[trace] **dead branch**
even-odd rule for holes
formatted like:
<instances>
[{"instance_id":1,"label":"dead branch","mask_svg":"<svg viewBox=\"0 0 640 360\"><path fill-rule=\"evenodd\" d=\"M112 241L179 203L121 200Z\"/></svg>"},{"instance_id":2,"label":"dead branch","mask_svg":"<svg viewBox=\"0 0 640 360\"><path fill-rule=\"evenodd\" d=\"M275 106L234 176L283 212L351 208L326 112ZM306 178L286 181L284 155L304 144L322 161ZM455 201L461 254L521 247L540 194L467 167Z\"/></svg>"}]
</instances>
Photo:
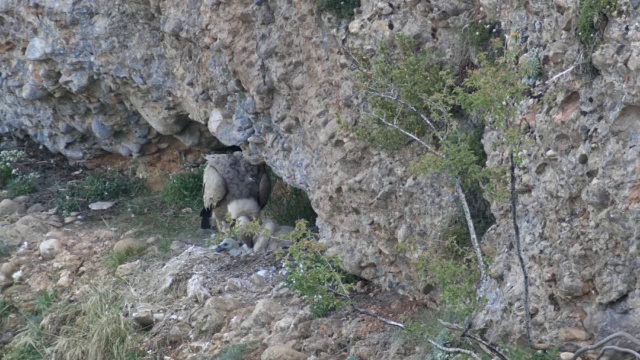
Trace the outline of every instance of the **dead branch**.
<instances>
[{"instance_id":1,"label":"dead branch","mask_svg":"<svg viewBox=\"0 0 640 360\"><path fill-rule=\"evenodd\" d=\"M458 178L454 178L456 192L459 198L462 205L466 220L469 233L476 255L480 272L481 278L481 284L485 281L487 277L485 270L485 266L482 255L481 249L478 241L470 211L467 200Z\"/></svg>"},{"instance_id":2,"label":"dead branch","mask_svg":"<svg viewBox=\"0 0 640 360\"><path fill-rule=\"evenodd\" d=\"M592 345L581 348L575 352L571 360L575 360L582 354L588 351L594 350L599 348L603 346L612 340L616 338L623 337L637 345L640 346L640 340L625 332L617 332ZM640 359L640 355L636 358Z\"/></svg>"},{"instance_id":3,"label":"dead branch","mask_svg":"<svg viewBox=\"0 0 640 360\"><path fill-rule=\"evenodd\" d=\"M385 125L399 131L406 136L416 141L421 145L426 148L429 152L439 157L442 157L442 155L434 150L431 146L413 134L403 129L396 124L390 122L380 116L370 112L363 112L367 115L377 119Z\"/></svg>"},{"instance_id":4,"label":"dead branch","mask_svg":"<svg viewBox=\"0 0 640 360\"><path fill-rule=\"evenodd\" d=\"M469 333L468 329L466 329L460 325L451 323L438 319L438 322L445 327L451 330L462 331L461 337L469 339L477 343L480 348L488 355L499 358L501 360L509 360L509 358L488 342L480 338Z\"/></svg>"},{"instance_id":5,"label":"dead branch","mask_svg":"<svg viewBox=\"0 0 640 360\"><path fill-rule=\"evenodd\" d=\"M612 350L624 353L633 354L636 358L636 359L640 359L640 354L637 352L626 348L622 348L617 346L609 345L611 346L607 346L603 347L599 355L596 360L599 360L604 354L607 350Z\"/></svg>"},{"instance_id":6,"label":"dead branch","mask_svg":"<svg viewBox=\"0 0 640 360\"><path fill-rule=\"evenodd\" d=\"M460 353L465 354L477 360L483 360L478 355L471 351L459 348L447 347L445 347L439 344L432 340L427 338L426 340L433 346L438 349L445 352L452 353Z\"/></svg>"},{"instance_id":7,"label":"dead branch","mask_svg":"<svg viewBox=\"0 0 640 360\"><path fill-rule=\"evenodd\" d=\"M353 305L353 309L357 311L358 313L371 317L384 323L391 326L397 327L402 329L406 329L406 325L380 316L366 310L361 309L354 306Z\"/></svg>"},{"instance_id":8,"label":"dead branch","mask_svg":"<svg viewBox=\"0 0 640 360\"><path fill-rule=\"evenodd\" d=\"M367 88L367 91L375 96L387 99L397 103L408 109L417 115L422 120L433 130L435 134L438 134L438 131L432 121L419 110L417 108L401 99L397 96L392 95L384 93L380 91L369 88ZM440 140L443 139L439 136Z\"/></svg>"},{"instance_id":9,"label":"dead branch","mask_svg":"<svg viewBox=\"0 0 640 360\"><path fill-rule=\"evenodd\" d=\"M480 356L469 350L461 349L462 348L447 347L443 346L428 338L425 340L434 347L442 351L450 353L459 353L467 355L477 360L482 360ZM382 322L391 326L398 327L402 329L406 329L406 325L392 320L387 319L365 310L360 309L354 306L353 308L362 315L366 315L374 318Z\"/></svg>"},{"instance_id":10,"label":"dead branch","mask_svg":"<svg viewBox=\"0 0 640 360\"><path fill-rule=\"evenodd\" d=\"M511 182L510 186L511 198L511 213L514 232L514 242L516 253L523 276L523 305L525 312L525 328L528 344L532 345L531 324L531 316L529 300L529 277L522 251L522 247L519 226L517 220L517 201L518 197L516 189L515 161L513 151L512 149L510 155L510 178Z\"/></svg>"}]
</instances>

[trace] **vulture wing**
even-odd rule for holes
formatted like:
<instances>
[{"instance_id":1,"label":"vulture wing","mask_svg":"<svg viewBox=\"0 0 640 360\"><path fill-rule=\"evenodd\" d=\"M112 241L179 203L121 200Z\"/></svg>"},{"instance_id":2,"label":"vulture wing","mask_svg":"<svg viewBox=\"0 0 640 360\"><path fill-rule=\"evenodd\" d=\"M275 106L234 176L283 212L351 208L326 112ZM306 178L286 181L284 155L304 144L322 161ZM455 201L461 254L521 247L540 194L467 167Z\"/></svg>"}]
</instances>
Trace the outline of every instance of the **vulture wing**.
<instances>
[{"instance_id":1,"label":"vulture wing","mask_svg":"<svg viewBox=\"0 0 640 360\"><path fill-rule=\"evenodd\" d=\"M207 165L204 171L203 182L203 201L205 209L212 209L218 206L220 202L224 199L227 193L227 185L225 180L213 166Z\"/></svg>"}]
</instances>

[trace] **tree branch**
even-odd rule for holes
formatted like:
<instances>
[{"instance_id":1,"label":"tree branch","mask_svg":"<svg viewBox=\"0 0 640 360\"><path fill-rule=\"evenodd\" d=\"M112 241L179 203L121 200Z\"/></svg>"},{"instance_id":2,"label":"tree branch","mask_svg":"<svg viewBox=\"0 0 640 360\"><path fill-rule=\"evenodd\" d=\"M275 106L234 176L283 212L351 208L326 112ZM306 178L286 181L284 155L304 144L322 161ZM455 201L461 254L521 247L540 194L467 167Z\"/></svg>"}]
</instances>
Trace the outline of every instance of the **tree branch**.
<instances>
[{"instance_id":1,"label":"tree branch","mask_svg":"<svg viewBox=\"0 0 640 360\"><path fill-rule=\"evenodd\" d=\"M522 251L520 233L517 218L517 194L516 189L515 162L513 150L510 151L510 169L511 185L510 189L511 193L511 213L514 232L514 240L516 252L521 270L523 275L523 305L525 312L525 328L528 344L532 345L531 324L531 316L529 300L529 277Z\"/></svg>"},{"instance_id":2,"label":"tree branch","mask_svg":"<svg viewBox=\"0 0 640 360\"><path fill-rule=\"evenodd\" d=\"M371 88L367 88L367 91L375 96L387 99L397 103L410 110L421 118L434 132L441 141L443 139L438 135L438 131L432 121L419 110L417 108L401 99L397 96L392 95L388 94L382 92Z\"/></svg>"},{"instance_id":3,"label":"tree branch","mask_svg":"<svg viewBox=\"0 0 640 360\"><path fill-rule=\"evenodd\" d=\"M469 233L476 255L480 272L481 278L481 282L485 281L487 276L485 270L485 266L482 255L481 249L478 241L470 211L467 200L458 178L454 178L456 192L459 198L463 208L466 220Z\"/></svg>"},{"instance_id":4,"label":"tree branch","mask_svg":"<svg viewBox=\"0 0 640 360\"><path fill-rule=\"evenodd\" d=\"M636 338L625 332L617 332L592 345L581 348L575 352L571 360L575 360L582 354L588 351L597 349L601 347L612 340L619 337L623 337L639 346L640 346L640 341Z\"/></svg>"},{"instance_id":5,"label":"tree branch","mask_svg":"<svg viewBox=\"0 0 640 360\"><path fill-rule=\"evenodd\" d=\"M476 336L470 334L465 328L460 325L451 323L438 319L438 322L445 327L452 330L462 331L461 337L469 339L479 344L482 349L487 355L494 356L502 360L509 360L509 358L497 349L497 348L486 341Z\"/></svg>"},{"instance_id":6,"label":"tree branch","mask_svg":"<svg viewBox=\"0 0 640 360\"><path fill-rule=\"evenodd\" d=\"M366 310L361 309L354 306L353 305L353 309L357 311L359 313L363 315L369 316L386 324L392 326L397 327L402 329L406 329L406 325L380 316Z\"/></svg>"},{"instance_id":7,"label":"tree branch","mask_svg":"<svg viewBox=\"0 0 640 360\"><path fill-rule=\"evenodd\" d=\"M604 354L607 350L612 350L624 353L632 354L637 358L635 359L640 359L640 353L637 352L630 349L620 347L610 345L612 346L607 346L603 347L599 355L596 360L599 360Z\"/></svg>"},{"instance_id":8,"label":"tree branch","mask_svg":"<svg viewBox=\"0 0 640 360\"><path fill-rule=\"evenodd\" d=\"M426 148L429 152L437 156L442 158L441 154L433 149L430 145L413 134L403 129L399 126L395 124L390 122L378 115L370 112L365 112L366 115L370 116L375 118L387 126L395 129L399 131L406 136L416 141L421 145Z\"/></svg>"}]
</instances>

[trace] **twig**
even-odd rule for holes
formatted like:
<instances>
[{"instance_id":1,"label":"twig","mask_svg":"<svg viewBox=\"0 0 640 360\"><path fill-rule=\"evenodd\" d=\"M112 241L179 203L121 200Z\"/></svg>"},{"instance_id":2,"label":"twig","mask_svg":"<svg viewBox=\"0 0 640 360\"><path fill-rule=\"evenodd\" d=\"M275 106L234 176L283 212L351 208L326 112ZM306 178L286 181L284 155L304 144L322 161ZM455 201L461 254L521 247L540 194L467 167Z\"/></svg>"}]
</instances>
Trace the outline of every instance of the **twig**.
<instances>
[{"instance_id":1,"label":"twig","mask_svg":"<svg viewBox=\"0 0 640 360\"><path fill-rule=\"evenodd\" d=\"M385 125L395 129L399 131L408 137L416 141L421 145L425 147L429 152L439 157L442 157L442 155L436 151L428 144L413 134L403 129L399 126L395 124L390 122L378 115L370 112L365 112L365 114L375 118L382 122Z\"/></svg>"},{"instance_id":2,"label":"twig","mask_svg":"<svg viewBox=\"0 0 640 360\"><path fill-rule=\"evenodd\" d=\"M520 232L517 220L517 196L516 187L515 162L513 150L510 151L510 172L511 182L510 186L511 196L511 213L514 232L514 239L516 252L523 277L523 305L525 312L525 328L528 344L532 345L531 324L531 316L529 300L529 277L522 251Z\"/></svg>"},{"instance_id":3,"label":"twig","mask_svg":"<svg viewBox=\"0 0 640 360\"><path fill-rule=\"evenodd\" d=\"M483 259L481 249L477 237L473 223L470 211L467 200L458 178L454 178L456 192L459 198L462 205L466 220L469 233L476 255L480 272L481 278L481 282L485 281L487 277L485 270L485 265Z\"/></svg>"},{"instance_id":4,"label":"twig","mask_svg":"<svg viewBox=\"0 0 640 360\"><path fill-rule=\"evenodd\" d=\"M450 347L446 347L437 343L429 338L425 338L427 342L436 348L442 351L450 353L460 353L465 354L477 360L482 360L478 355L471 351L459 348ZM354 306L353 305L353 309L357 311L358 313L372 317L386 324L403 329L406 329L406 325L386 318L380 316L365 310L360 309Z\"/></svg>"},{"instance_id":5,"label":"twig","mask_svg":"<svg viewBox=\"0 0 640 360\"><path fill-rule=\"evenodd\" d=\"M452 353L460 353L465 354L477 360L482 360L478 355L471 351L459 348L447 347L445 347L439 344L432 340L427 338L426 340L433 346L438 349L445 352Z\"/></svg>"},{"instance_id":6,"label":"twig","mask_svg":"<svg viewBox=\"0 0 640 360\"><path fill-rule=\"evenodd\" d=\"M402 329L406 329L406 325L380 316L366 310L361 309L354 306L352 308L358 312L359 313L363 315L369 316L386 324L392 326L397 327Z\"/></svg>"},{"instance_id":7,"label":"twig","mask_svg":"<svg viewBox=\"0 0 640 360\"><path fill-rule=\"evenodd\" d=\"M397 96L386 94L380 91L371 88L367 88L368 92L378 97L384 98L398 103L404 107L410 110L417 115L427 124L431 127L435 134L438 134L438 130L430 119L421 112L417 108L401 99ZM439 136L440 140L443 139Z\"/></svg>"},{"instance_id":8,"label":"twig","mask_svg":"<svg viewBox=\"0 0 640 360\"><path fill-rule=\"evenodd\" d=\"M553 81L562 76L569 73L570 72L575 68L575 64L567 69L552 77L551 79L547 80L546 84L548 84Z\"/></svg>"},{"instance_id":9,"label":"twig","mask_svg":"<svg viewBox=\"0 0 640 360\"><path fill-rule=\"evenodd\" d=\"M581 348L575 352L571 360L575 360L582 354L588 351L597 349L601 347L612 340L619 337L623 337L639 346L640 346L640 340L625 332L617 332L592 345Z\"/></svg>"},{"instance_id":10,"label":"twig","mask_svg":"<svg viewBox=\"0 0 640 360\"><path fill-rule=\"evenodd\" d=\"M461 337L467 338L473 341L477 342L484 352L491 356L495 356L502 360L509 360L509 358L501 352L495 347L486 341L476 336L469 334L468 329L460 325L451 323L438 319L438 322L445 327L452 330L462 331Z\"/></svg>"},{"instance_id":11,"label":"twig","mask_svg":"<svg viewBox=\"0 0 640 360\"><path fill-rule=\"evenodd\" d=\"M614 350L619 352L626 353L634 355L636 359L640 359L640 353L637 352L630 349L624 348L622 348L617 346L609 345L611 346L607 346L603 347L599 355L596 360L599 360L604 354L607 350Z\"/></svg>"}]
</instances>

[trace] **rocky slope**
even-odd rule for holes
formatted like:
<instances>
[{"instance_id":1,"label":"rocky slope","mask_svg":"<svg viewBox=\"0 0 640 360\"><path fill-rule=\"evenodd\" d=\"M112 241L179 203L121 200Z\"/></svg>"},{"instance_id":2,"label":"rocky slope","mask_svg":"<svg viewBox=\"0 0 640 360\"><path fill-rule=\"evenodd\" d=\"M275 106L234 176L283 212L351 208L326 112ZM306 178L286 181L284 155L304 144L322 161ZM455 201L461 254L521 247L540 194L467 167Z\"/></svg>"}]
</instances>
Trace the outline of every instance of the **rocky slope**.
<instances>
[{"instance_id":1,"label":"rocky slope","mask_svg":"<svg viewBox=\"0 0 640 360\"><path fill-rule=\"evenodd\" d=\"M307 191L318 214L322 237L334 253L343 254L345 269L399 292L416 292L419 288L408 259L396 253L396 245L414 235L426 239L438 239L455 209L455 199L438 176L428 178L412 176L407 165L418 151L411 147L393 155L367 149L338 127L337 115L354 122L353 107L358 101L353 89L345 46L374 47L378 40L401 32L440 47L452 62L462 61L459 51L463 29L478 18L500 19L503 28L518 32L529 57L539 59L544 81L564 70L575 68L548 84L545 95L529 102L522 114L531 127L533 144L527 149L528 159L517 171L519 187L518 217L530 282L534 337L540 343L580 343L620 329L640 334L637 231L637 147L639 107L637 76L639 32L637 2L623 0L604 30L604 39L593 51L593 63L599 73L585 73L580 65L590 56L576 36L578 3L563 0L461 1L396 0L385 2L365 0L351 23L318 13L312 1L201 0L176 3L165 1L37 1L27 3L1 2L0 87L0 131L26 133L49 148L77 160L87 159L104 150L132 157L151 152L161 136L174 136L190 147L241 146L247 157L258 162L262 158L285 180ZM491 327L494 336L522 337L522 278L512 246L512 228L508 208L495 205L493 211L498 221L483 240L497 252L491 272L496 279L487 309L477 321ZM488 128L485 140L490 164L505 164L506 154L491 146L493 135Z\"/></svg>"}]
</instances>

